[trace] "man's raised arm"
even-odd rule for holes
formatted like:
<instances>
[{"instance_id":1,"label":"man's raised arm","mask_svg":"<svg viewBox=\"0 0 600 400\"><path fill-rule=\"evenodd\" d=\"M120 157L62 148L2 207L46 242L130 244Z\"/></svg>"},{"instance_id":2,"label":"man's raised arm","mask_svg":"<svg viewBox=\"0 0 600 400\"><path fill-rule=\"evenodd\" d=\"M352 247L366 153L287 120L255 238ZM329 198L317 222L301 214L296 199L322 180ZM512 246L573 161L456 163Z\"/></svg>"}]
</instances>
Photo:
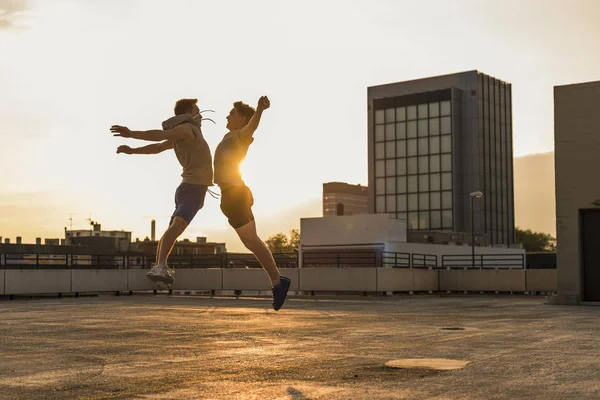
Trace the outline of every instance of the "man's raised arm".
<instances>
[{"instance_id":1,"label":"man's raised arm","mask_svg":"<svg viewBox=\"0 0 600 400\"><path fill-rule=\"evenodd\" d=\"M117 154L123 153L126 154L157 154L169 149L173 149L174 145L173 141L168 140L163 142L149 145L137 148L132 148L125 145L119 146L117 150Z\"/></svg>"},{"instance_id":2,"label":"man's raised arm","mask_svg":"<svg viewBox=\"0 0 600 400\"><path fill-rule=\"evenodd\" d=\"M110 129L111 132L116 133L113 135L127 138L149 141L163 141L168 140L172 141L184 139L194 139L194 133L190 127L183 124L167 130L132 131L128 128L123 126L113 125Z\"/></svg>"},{"instance_id":3,"label":"man's raised arm","mask_svg":"<svg viewBox=\"0 0 600 400\"><path fill-rule=\"evenodd\" d=\"M260 123L261 118L263 111L270 107L270 101L267 96L263 96L259 99L256 111L246 126L241 129L239 134L242 140L249 140L253 135Z\"/></svg>"}]
</instances>

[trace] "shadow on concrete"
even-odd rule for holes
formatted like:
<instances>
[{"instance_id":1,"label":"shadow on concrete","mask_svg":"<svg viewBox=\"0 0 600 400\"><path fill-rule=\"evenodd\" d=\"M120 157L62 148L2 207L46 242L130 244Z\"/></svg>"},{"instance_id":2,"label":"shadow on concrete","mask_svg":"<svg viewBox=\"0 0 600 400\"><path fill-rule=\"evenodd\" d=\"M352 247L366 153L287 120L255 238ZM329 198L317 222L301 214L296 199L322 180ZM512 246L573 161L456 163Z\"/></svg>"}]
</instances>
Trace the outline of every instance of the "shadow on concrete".
<instances>
[{"instance_id":1,"label":"shadow on concrete","mask_svg":"<svg viewBox=\"0 0 600 400\"><path fill-rule=\"evenodd\" d=\"M287 392L291 395L291 399L294 400L311 400L303 394L303 393L296 389L292 387L288 387Z\"/></svg>"}]
</instances>

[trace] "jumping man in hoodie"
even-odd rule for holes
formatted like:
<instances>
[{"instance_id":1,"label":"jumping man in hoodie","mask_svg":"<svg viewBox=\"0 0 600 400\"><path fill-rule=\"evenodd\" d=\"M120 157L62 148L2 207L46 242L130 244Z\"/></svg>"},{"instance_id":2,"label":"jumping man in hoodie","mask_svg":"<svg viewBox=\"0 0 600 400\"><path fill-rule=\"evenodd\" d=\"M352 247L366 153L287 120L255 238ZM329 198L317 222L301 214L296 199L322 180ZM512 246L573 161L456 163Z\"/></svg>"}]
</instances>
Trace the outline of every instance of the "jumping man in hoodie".
<instances>
[{"instance_id":1,"label":"jumping man in hoodie","mask_svg":"<svg viewBox=\"0 0 600 400\"><path fill-rule=\"evenodd\" d=\"M167 259L177 239L185 230L197 213L203 206L208 186L212 186L213 174L211 153L208 145L203 137L201 130L201 122L202 118L197 103L197 99L182 99L177 101L174 110L175 116L166 120L162 124L164 130L132 131L126 127L117 125L112 126L110 130L117 136L141 140L152 141L158 143L136 148L123 145L118 147L117 153L132 154L157 154L170 149L174 149L177 158L183 169L182 182L177 189L175 195L175 210L171 218L168 228L159 241L156 256L156 263L147 274L148 278L155 282L160 282L170 286L174 281L173 272L167 265Z\"/></svg>"}]
</instances>

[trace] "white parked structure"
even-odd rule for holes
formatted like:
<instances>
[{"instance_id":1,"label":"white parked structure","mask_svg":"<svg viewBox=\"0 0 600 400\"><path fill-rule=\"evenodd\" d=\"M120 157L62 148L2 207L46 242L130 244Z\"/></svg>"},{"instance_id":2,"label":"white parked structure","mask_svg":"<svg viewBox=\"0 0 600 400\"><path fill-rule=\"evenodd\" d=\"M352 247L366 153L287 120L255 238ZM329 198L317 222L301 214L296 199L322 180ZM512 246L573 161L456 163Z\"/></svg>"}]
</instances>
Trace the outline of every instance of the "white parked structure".
<instances>
[{"instance_id":1,"label":"white parked structure","mask_svg":"<svg viewBox=\"0 0 600 400\"><path fill-rule=\"evenodd\" d=\"M392 253L399 253L432 257L429 259L434 261L427 262L427 266L442 266L443 255L448 259L454 256L469 264L472 250L471 246L465 245L413 243L407 242L407 222L388 214L368 214L364 215L341 216L317 218L301 218L300 243L300 255L317 252L332 252L349 253L359 251L375 251L389 258ZM522 248L490 247L475 246L476 266L483 264L484 268L509 267L524 268L525 252ZM486 255L488 260L481 263L481 255ZM493 265L494 256L498 256L498 265Z\"/></svg>"}]
</instances>

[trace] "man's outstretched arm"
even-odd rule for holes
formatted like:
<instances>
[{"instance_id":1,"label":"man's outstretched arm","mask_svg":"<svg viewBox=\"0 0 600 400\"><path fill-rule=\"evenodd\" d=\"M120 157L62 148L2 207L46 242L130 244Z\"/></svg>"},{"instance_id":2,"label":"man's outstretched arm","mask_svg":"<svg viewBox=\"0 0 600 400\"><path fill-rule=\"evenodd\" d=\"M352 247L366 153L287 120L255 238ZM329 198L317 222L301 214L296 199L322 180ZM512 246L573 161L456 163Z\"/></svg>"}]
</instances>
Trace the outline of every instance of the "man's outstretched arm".
<instances>
[{"instance_id":1,"label":"man's outstretched arm","mask_svg":"<svg viewBox=\"0 0 600 400\"><path fill-rule=\"evenodd\" d=\"M240 131L240 138L243 140L250 140L258 127L260 123L261 118L263 111L270 107L270 101L267 96L263 96L259 99L256 111L246 126L243 127Z\"/></svg>"},{"instance_id":2,"label":"man's outstretched arm","mask_svg":"<svg viewBox=\"0 0 600 400\"><path fill-rule=\"evenodd\" d=\"M128 154L157 154L162 152L166 150L172 149L174 146L173 141L169 140L163 142L149 145L137 148L132 148L128 146L124 145L118 147L117 154L121 153Z\"/></svg>"},{"instance_id":3,"label":"man's outstretched arm","mask_svg":"<svg viewBox=\"0 0 600 400\"><path fill-rule=\"evenodd\" d=\"M128 128L123 126L114 125L110 128L111 132L116 133L113 135L123 137L149 141L163 141L168 140L172 141L184 139L194 139L194 133L190 127L183 124L167 130L132 131Z\"/></svg>"}]
</instances>

